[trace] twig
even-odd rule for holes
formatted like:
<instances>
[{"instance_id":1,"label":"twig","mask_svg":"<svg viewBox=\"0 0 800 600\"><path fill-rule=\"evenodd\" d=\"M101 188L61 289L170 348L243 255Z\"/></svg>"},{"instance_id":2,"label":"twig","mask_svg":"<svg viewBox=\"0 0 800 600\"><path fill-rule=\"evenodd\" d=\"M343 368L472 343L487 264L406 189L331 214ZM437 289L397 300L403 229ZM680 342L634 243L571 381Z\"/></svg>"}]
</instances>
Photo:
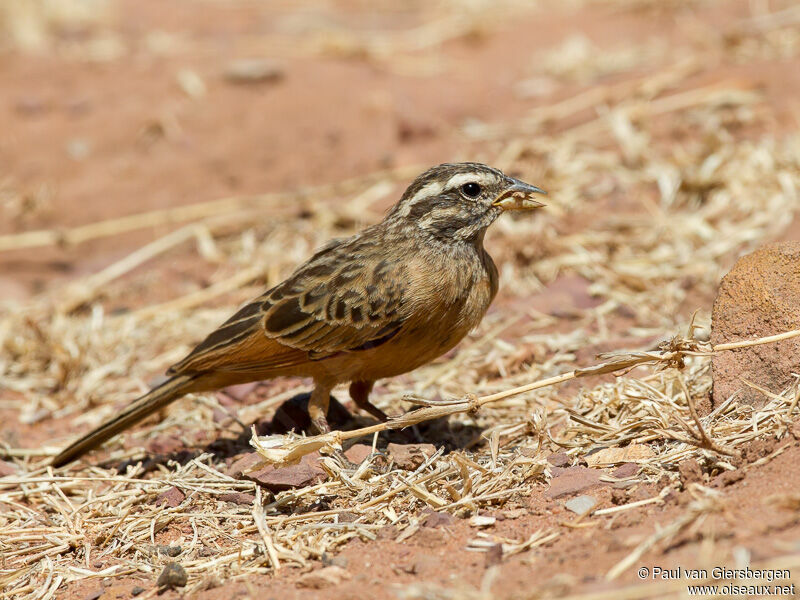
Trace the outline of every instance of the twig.
<instances>
[{"instance_id":1,"label":"twig","mask_svg":"<svg viewBox=\"0 0 800 600\"><path fill-rule=\"evenodd\" d=\"M704 350L695 339L675 338L662 344L662 352L636 352L613 355L612 359L591 367L578 369L501 392L477 398L473 396L458 400L434 401L406 396L405 400L422 407L379 424L348 431L334 431L319 435L292 439L287 436L271 436L262 440L253 432L251 443L264 459L264 463L289 464L297 462L301 457L314 451L341 447L342 441L361 437L381 431L405 428L422 422L462 413L474 412L485 405L535 390L559 384L576 378L611 373L649 364L682 367L684 355L707 356L724 349L722 344ZM794 330L779 335L736 343L736 349L800 336L800 330ZM700 445L711 444L712 449L725 454L731 454L713 443L706 435ZM688 438L680 441L695 443ZM670 432L671 436L676 436L675 432Z\"/></svg>"}]
</instances>

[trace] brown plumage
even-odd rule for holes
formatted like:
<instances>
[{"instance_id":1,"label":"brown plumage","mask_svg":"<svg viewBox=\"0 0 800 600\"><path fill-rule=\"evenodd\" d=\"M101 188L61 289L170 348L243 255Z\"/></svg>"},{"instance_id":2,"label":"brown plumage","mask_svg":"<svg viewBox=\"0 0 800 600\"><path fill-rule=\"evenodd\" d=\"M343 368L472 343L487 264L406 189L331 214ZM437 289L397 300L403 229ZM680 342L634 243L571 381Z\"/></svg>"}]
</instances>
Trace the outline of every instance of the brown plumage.
<instances>
[{"instance_id":1,"label":"brown plumage","mask_svg":"<svg viewBox=\"0 0 800 600\"><path fill-rule=\"evenodd\" d=\"M350 393L357 406L382 419L387 416L367 400L374 381L413 370L451 349L482 319L497 291L497 269L482 244L486 229L506 209L532 209L543 205L533 197L540 189L504 175L501 171L478 163L440 164L419 176L382 221L349 238L329 242L283 282L249 303L213 332L186 357L167 371L170 379L135 401L121 414L74 442L51 461L55 467L68 463L186 393L215 390L230 385L285 376L313 377L315 385L308 406L313 424L322 432L330 430L326 419L330 390L339 383L351 382Z\"/></svg>"}]
</instances>

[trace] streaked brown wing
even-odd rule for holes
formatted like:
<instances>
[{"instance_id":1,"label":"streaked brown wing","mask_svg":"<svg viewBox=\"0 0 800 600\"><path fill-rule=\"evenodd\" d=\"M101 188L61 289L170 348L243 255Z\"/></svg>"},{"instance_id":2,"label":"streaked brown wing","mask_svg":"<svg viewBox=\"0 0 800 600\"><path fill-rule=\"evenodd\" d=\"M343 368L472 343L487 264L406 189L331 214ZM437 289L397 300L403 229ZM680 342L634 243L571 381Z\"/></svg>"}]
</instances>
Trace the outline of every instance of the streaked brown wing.
<instances>
[{"instance_id":1,"label":"streaked brown wing","mask_svg":"<svg viewBox=\"0 0 800 600\"><path fill-rule=\"evenodd\" d=\"M359 351L385 343L399 331L405 319L403 297L407 275L404 265L384 260L376 261L366 254L376 246L365 244L359 235L344 242L330 245L319 252L288 279L244 307L209 336L184 359L169 370L170 374L215 370L237 372L275 372L313 360L320 360L344 351Z\"/></svg>"}]
</instances>

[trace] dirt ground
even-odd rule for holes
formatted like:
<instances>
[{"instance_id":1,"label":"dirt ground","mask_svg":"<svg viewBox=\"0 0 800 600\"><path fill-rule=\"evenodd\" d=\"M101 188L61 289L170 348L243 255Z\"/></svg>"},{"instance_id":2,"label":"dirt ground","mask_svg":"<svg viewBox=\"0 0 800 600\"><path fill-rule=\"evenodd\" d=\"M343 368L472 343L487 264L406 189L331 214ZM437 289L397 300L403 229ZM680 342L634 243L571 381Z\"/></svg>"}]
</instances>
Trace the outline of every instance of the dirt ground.
<instances>
[{"instance_id":1,"label":"dirt ground","mask_svg":"<svg viewBox=\"0 0 800 600\"><path fill-rule=\"evenodd\" d=\"M438 162L480 159L548 189L553 209L533 225L512 221L486 243L501 268L501 290L484 327L434 368L378 387L395 414L409 407L398 400L407 391L432 397L494 392L595 362L597 353L642 348L686 330L695 310L707 322L717 282L739 255L766 241L797 238L798 159L796 138L800 117L800 12L789 2L706 1L466 2L299 2L110 0L81 3L28 1L0 10L0 297L6 323L28 323L25 335L0 328L0 446L6 450L0 477L0 505L30 515L30 535L57 522L75 499L72 485L52 483L53 505L40 498L35 477L97 477L80 502L109 492L107 460L144 449L163 458L128 476L168 481L203 451L218 452L217 470L248 452L249 423L269 421L276 407L269 398L304 391L306 382L282 381L222 398L183 422L180 401L157 431L152 420L79 467L48 472L44 461L53 451L137 394L239 303L285 275L317 245L377 220L415 174ZM592 452L561 447L539 433L513 446L533 450L541 468L502 498L476 504L468 513L416 498L409 519L328 545L324 555L314 551L314 538L296 538L298 558L276 571L267 566L190 573L189 586L163 591L161 598L610 598L683 597L688 581L638 577L638 569L760 565L791 570L790 581L800 578L800 428L789 420L736 444L735 456L685 451L681 461L624 460L596 469L606 480L583 481ZM112 545L75 530L82 542L35 543L21 534L23 520L4 516L0 528L0 584L3 598L109 599L154 596L164 556L143 557L140 546L126 546L126 528L108 525L128 508L103 515L103 533L120 539ZM728 229L696 229L675 274L667 268L671 231L691 229L691 213L706 211L705 199L727 184L701 175L706 143L723 157L751 147L760 164L774 161L776 194L787 203L771 212L755 207ZM493 427L540 416L519 403L487 410L479 420L422 429L418 441L489 457ZM31 368L13 346L28 335L54 347L68 326L89 332L100 315L139 315L153 305L152 327L92 343L60 341L67 360L50 360L31 349ZM565 433L593 391L616 383L606 375L562 386L541 401L564 412L553 431ZM192 495L174 521L149 537L157 544L188 543L199 526L222 511ZM628 272L604 262L624 253L629 238L642 238L661 230L646 256L632 249ZM176 560L221 556L245 542L220 539ZM655 89L628 121L611 117L644 84ZM565 504L581 493L591 495L600 513L577 517ZM248 505L229 523L260 544ZM115 274L104 271L144 247L153 254ZM82 353L113 362L104 375L83 367ZM156 250L150 244L201 220L204 225ZM656 435L632 440L661 452L675 441ZM756 187L730 188L731 213ZM674 200L660 203L674 171L682 175ZM708 398L709 376L698 369L697 402ZM273 262L240 281L236 274L267 258ZM572 493L552 491L573 476L580 480ZM642 550L615 577L608 574L636 549ZM145 227L119 219L146 212ZM334 579L315 583L307 574L323 571ZM612 272L618 289L594 277ZM621 483L616 468L637 465ZM523 547L538 532L553 538ZM729 94L719 101L695 100L719 92ZM476 515L495 517L482 526L469 519ZM598 220L611 224L592 241ZM199 206L197 216L169 209ZM221 411L235 411L244 431ZM712 237L727 241L706 254ZM602 511L642 501L624 511ZM593 243L609 250L599 259Z\"/></svg>"}]
</instances>

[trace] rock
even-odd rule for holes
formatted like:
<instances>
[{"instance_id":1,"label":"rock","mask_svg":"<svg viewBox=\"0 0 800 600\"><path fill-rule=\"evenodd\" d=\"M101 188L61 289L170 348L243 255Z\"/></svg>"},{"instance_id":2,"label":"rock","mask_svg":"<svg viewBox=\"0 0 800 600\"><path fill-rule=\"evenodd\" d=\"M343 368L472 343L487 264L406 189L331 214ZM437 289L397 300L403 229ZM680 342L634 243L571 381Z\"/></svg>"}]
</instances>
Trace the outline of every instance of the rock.
<instances>
[{"instance_id":1,"label":"rock","mask_svg":"<svg viewBox=\"0 0 800 600\"><path fill-rule=\"evenodd\" d=\"M85 596L85 600L96 600L101 597L104 593L105 589L101 587L93 592L92 592Z\"/></svg>"},{"instance_id":2,"label":"rock","mask_svg":"<svg viewBox=\"0 0 800 600\"><path fill-rule=\"evenodd\" d=\"M232 83L243 84L273 83L281 80L285 74L285 70L282 65L270 59L256 58L250 58L246 59L239 59L229 62L224 71L225 79Z\"/></svg>"},{"instance_id":3,"label":"rock","mask_svg":"<svg viewBox=\"0 0 800 600\"><path fill-rule=\"evenodd\" d=\"M137 596L141 594L145 591L147 591L142 587L140 586L136 586L132 588L131 593L133 596Z\"/></svg>"},{"instance_id":4,"label":"rock","mask_svg":"<svg viewBox=\"0 0 800 600\"><path fill-rule=\"evenodd\" d=\"M344 569L338 566L332 565L306 574L300 577L297 581L297 586L312 589L321 589L341 584L342 581L350 579L350 574Z\"/></svg>"},{"instance_id":5,"label":"rock","mask_svg":"<svg viewBox=\"0 0 800 600\"><path fill-rule=\"evenodd\" d=\"M722 281L712 311L711 344L716 344L753 339L800 328L800 242L792 241L767 245L739 259ZM766 398L764 394L744 384L741 380L745 379L774 393L779 393L793 383L792 372L800 371L800 337L779 342L721 352L712 357L713 392L712 404L715 408L736 392L740 401L755 406L764 405Z\"/></svg>"},{"instance_id":6,"label":"rock","mask_svg":"<svg viewBox=\"0 0 800 600\"><path fill-rule=\"evenodd\" d=\"M566 467L570 465L570 459L568 455L563 452L553 454L547 457L547 462L556 467Z\"/></svg>"},{"instance_id":7,"label":"rock","mask_svg":"<svg viewBox=\"0 0 800 600\"><path fill-rule=\"evenodd\" d=\"M629 462L624 463L616 469L611 473L612 477L619 479L623 479L635 476L640 472L640 466L635 463Z\"/></svg>"},{"instance_id":8,"label":"rock","mask_svg":"<svg viewBox=\"0 0 800 600\"><path fill-rule=\"evenodd\" d=\"M226 474L232 477L239 479L243 478L243 473L249 470L259 463L263 461L263 457L256 452L251 452L241 456L232 463L226 470Z\"/></svg>"},{"instance_id":9,"label":"rock","mask_svg":"<svg viewBox=\"0 0 800 600\"><path fill-rule=\"evenodd\" d=\"M566 502L565 507L569 510L579 515L583 515L589 512L597 503L597 501L594 497L586 495L581 495Z\"/></svg>"},{"instance_id":10,"label":"rock","mask_svg":"<svg viewBox=\"0 0 800 600\"><path fill-rule=\"evenodd\" d=\"M624 447L616 447L604 448L590 455L586 456L586 461L589 466L604 465L625 462L645 461L651 459L654 455L653 451L646 445L636 444L631 444Z\"/></svg>"},{"instance_id":11,"label":"rock","mask_svg":"<svg viewBox=\"0 0 800 600\"><path fill-rule=\"evenodd\" d=\"M551 481L547 496L554 499L558 498L571 494L584 491L601 485L600 479L601 471L580 466L574 466L559 471Z\"/></svg>"},{"instance_id":12,"label":"rock","mask_svg":"<svg viewBox=\"0 0 800 600\"><path fill-rule=\"evenodd\" d=\"M422 523L423 527L434 527L432 528L451 525L455 519L450 513L434 511L426 508L423 512L424 516Z\"/></svg>"},{"instance_id":13,"label":"rock","mask_svg":"<svg viewBox=\"0 0 800 600\"><path fill-rule=\"evenodd\" d=\"M277 468L270 464L254 471L244 472L240 477L253 481L274 492L312 485L321 481L326 477L326 473L319 465L319 453L314 453L302 457L300 463L289 466Z\"/></svg>"},{"instance_id":14,"label":"rock","mask_svg":"<svg viewBox=\"0 0 800 600\"><path fill-rule=\"evenodd\" d=\"M159 494L156 499L156 505L165 504L173 508L179 506L185 498L185 493L178 488L172 487L167 490Z\"/></svg>"},{"instance_id":15,"label":"rock","mask_svg":"<svg viewBox=\"0 0 800 600\"><path fill-rule=\"evenodd\" d=\"M164 589L171 589L177 587L183 587L187 584L188 576L184 568L179 563L173 562L168 562L157 579L157 587Z\"/></svg>"},{"instance_id":16,"label":"rock","mask_svg":"<svg viewBox=\"0 0 800 600\"><path fill-rule=\"evenodd\" d=\"M156 545L156 549L159 554L165 555L173 558L178 556L182 551L181 546L176 546L160 544L162 545Z\"/></svg>"},{"instance_id":17,"label":"rock","mask_svg":"<svg viewBox=\"0 0 800 600\"><path fill-rule=\"evenodd\" d=\"M241 492L222 494L219 498L221 501L228 502L241 505L250 505L254 502L255 498L252 494Z\"/></svg>"},{"instance_id":18,"label":"rock","mask_svg":"<svg viewBox=\"0 0 800 600\"><path fill-rule=\"evenodd\" d=\"M406 470L415 470L436 452L436 448L431 444L401 444L389 443L387 449L389 454L395 465L400 468Z\"/></svg>"},{"instance_id":19,"label":"rock","mask_svg":"<svg viewBox=\"0 0 800 600\"><path fill-rule=\"evenodd\" d=\"M360 464L372 454L372 447L364 444L355 444L346 451L344 453L345 457L354 464Z\"/></svg>"}]
</instances>

